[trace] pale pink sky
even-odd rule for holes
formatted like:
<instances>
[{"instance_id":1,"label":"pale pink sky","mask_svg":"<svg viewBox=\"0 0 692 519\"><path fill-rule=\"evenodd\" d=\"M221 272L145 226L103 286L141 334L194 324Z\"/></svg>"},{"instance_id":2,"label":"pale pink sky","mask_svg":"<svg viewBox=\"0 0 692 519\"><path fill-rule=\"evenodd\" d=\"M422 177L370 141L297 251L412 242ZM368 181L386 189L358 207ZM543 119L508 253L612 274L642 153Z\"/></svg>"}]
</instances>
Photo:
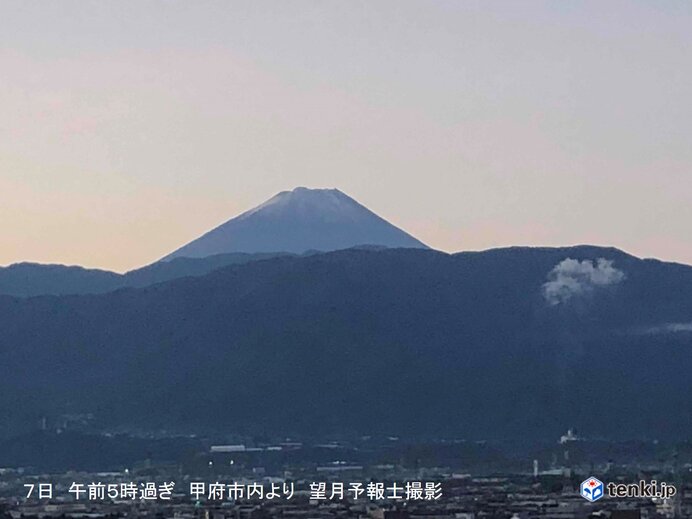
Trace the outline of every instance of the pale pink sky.
<instances>
[{"instance_id":1,"label":"pale pink sky","mask_svg":"<svg viewBox=\"0 0 692 519\"><path fill-rule=\"evenodd\" d=\"M453 251L512 245L561 245L588 243L617 246L638 255L692 263L692 30L692 3L653 2L324 1L60 1L9 0L0 4L0 265L26 260L75 264L123 271L154 261L207 230L276 193L296 186L337 187L435 248Z\"/></svg>"}]
</instances>

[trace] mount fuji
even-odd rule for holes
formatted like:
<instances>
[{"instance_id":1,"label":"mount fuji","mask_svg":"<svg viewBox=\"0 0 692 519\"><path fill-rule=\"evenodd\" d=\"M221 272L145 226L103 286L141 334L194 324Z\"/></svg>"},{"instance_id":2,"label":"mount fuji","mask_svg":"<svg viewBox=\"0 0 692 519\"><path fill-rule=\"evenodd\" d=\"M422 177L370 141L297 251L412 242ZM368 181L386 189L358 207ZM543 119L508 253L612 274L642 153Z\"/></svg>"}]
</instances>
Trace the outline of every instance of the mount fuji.
<instances>
[{"instance_id":1,"label":"mount fuji","mask_svg":"<svg viewBox=\"0 0 692 519\"><path fill-rule=\"evenodd\" d=\"M293 253L303 253L307 251L331 251L368 245L392 248L428 248L425 244L385 220L338 189L313 189L299 187L289 191L282 191L262 204L224 223L166 256L160 261L168 261L179 257L202 258L219 254L240 252L249 253L284 252Z\"/></svg>"}]
</instances>

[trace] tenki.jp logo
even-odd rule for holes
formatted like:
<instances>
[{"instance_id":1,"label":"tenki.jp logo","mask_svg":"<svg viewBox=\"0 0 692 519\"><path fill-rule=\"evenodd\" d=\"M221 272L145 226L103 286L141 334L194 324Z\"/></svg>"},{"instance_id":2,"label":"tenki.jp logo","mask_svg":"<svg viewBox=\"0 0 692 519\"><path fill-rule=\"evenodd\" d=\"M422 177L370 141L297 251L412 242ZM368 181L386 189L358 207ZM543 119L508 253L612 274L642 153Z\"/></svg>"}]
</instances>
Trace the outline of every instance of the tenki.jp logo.
<instances>
[{"instance_id":1,"label":"tenki.jp logo","mask_svg":"<svg viewBox=\"0 0 692 519\"><path fill-rule=\"evenodd\" d=\"M594 477L590 477L581 483L580 488L580 492L582 496L590 502L594 502L603 497L604 493L604 483Z\"/></svg>"}]
</instances>

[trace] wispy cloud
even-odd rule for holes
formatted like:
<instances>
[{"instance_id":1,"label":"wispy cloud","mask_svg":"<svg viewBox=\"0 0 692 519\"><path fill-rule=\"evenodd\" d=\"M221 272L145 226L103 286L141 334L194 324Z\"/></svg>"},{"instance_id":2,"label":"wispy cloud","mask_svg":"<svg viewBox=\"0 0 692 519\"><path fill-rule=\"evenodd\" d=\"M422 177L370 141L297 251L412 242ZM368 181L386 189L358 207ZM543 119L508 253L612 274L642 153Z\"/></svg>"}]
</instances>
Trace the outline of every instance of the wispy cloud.
<instances>
[{"instance_id":1,"label":"wispy cloud","mask_svg":"<svg viewBox=\"0 0 692 519\"><path fill-rule=\"evenodd\" d=\"M649 327L644 329L639 333L646 334L658 335L660 334L685 333L692 333L692 322L688 322L684 323L667 323L660 325Z\"/></svg>"}]
</instances>

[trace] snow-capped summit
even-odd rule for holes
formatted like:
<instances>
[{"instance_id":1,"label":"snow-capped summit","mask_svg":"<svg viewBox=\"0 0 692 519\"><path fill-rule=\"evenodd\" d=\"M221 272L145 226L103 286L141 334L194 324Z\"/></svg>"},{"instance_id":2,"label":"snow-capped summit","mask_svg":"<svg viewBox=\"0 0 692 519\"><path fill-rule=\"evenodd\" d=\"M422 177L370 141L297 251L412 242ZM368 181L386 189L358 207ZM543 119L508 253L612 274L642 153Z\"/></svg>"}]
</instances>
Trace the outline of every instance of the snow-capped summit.
<instances>
[{"instance_id":1,"label":"snow-capped summit","mask_svg":"<svg viewBox=\"0 0 692 519\"><path fill-rule=\"evenodd\" d=\"M301 253L309 250L330 251L364 245L372 245L396 248L428 248L423 243L388 222L337 189L313 189L299 187L289 191L281 192L260 205L226 222L163 258L165 262L177 257L200 258L222 253L239 252L282 252Z\"/></svg>"}]
</instances>

